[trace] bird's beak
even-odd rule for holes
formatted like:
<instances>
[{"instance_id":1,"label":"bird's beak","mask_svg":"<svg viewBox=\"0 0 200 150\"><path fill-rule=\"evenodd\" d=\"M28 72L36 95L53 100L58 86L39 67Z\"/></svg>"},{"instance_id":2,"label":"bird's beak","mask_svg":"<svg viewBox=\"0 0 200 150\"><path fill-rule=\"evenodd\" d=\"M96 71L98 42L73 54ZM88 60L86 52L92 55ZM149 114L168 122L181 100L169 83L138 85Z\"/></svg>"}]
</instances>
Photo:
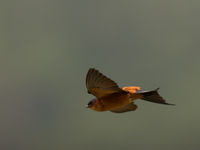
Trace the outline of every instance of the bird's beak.
<instances>
[{"instance_id":1,"label":"bird's beak","mask_svg":"<svg viewBox=\"0 0 200 150\"><path fill-rule=\"evenodd\" d=\"M89 106L87 105L85 105L85 108L89 108Z\"/></svg>"}]
</instances>

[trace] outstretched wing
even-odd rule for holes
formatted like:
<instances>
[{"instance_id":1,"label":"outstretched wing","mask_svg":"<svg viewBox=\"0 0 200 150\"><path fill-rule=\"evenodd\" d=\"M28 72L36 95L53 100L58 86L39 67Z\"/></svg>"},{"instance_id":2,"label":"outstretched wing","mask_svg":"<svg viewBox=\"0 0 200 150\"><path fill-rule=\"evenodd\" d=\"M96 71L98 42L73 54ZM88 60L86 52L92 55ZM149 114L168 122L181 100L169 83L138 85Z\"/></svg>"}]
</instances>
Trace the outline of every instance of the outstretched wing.
<instances>
[{"instance_id":1,"label":"outstretched wing","mask_svg":"<svg viewBox=\"0 0 200 150\"><path fill-rule=\"evenodd\" d=\"M115 82L110 79L109 78L105 76L97 70L93 68L90 68L88 72L86 78L86 86L88 90L88 93L90 93L97 97L97 98L101 98L111 94L114 93L122 91Z\"/></svg>"},{"instance_id":2,"label":"outstretched wing","mask_svg":"<svg viewBox=\"0 0 200 150\"><path fill-rule=\"evenodd\" d=\"M133 104L135 103L131 103L129 104L128 104L124 106L120 107L116 109L111 110L111 112L117 113L121 113L131 111L133 111L137 109L137 105Z\"/></svg>"}]
</instances>

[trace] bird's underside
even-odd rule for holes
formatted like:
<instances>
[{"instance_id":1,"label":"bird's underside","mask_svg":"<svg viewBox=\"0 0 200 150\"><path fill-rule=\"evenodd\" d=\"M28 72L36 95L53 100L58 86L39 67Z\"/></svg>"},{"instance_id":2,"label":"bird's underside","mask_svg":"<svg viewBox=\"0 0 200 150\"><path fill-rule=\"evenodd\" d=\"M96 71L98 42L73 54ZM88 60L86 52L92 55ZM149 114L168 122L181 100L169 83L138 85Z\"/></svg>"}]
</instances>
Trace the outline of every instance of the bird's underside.
<instances>
[{"instance_id":1,"label":"bird's underside","mask_svg":"<svg viewBox=\"0 0 200 150\"><path fill-rule=\"evenodd\" d=\"M89 70L86 77L86 86L88 90L88 93L92 94L97 97L97 100L89 107L92 109L96 111L109 111L117 113L127 112L129 111L133 111L137 109L137 105L136 105L132 102L137 99L141 99L152 102L157 103L170 105L166 103L164 99L159 95L158 90L158 89L151 91L143 91L139 88L141 87L133 86L129 86L121 88L119 88L117 84L114 81L100 73L98 70L94 69L89 69Z\"/></svg>"}]
</instances>

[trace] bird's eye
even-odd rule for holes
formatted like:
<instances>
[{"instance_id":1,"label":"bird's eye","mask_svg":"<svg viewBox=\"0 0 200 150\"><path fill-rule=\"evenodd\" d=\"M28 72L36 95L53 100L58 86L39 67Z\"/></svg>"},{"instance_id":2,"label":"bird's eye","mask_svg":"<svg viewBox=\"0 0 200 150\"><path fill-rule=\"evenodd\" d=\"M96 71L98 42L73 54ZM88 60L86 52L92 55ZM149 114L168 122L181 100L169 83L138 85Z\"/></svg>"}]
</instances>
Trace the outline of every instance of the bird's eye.
<instances>
[{"instance_id":1,"label":"bird's eye","mask_svg":"<svg viewBox=\"0 0 200 150\"><path fill-rule=\"evenodd\" d=\"M92 99L88 104L88 106L92 106L96 100L97 99Z\"/></svg>"},{"instance_id":2,"label":"bird's eye","mask_svg":"<svg viewBox=\"0 0 200 150\"><path fill-rule=\"evenodd\" d=\"M93 103L91 100L88 104L88 106L91 106Z\"/></svg>"}]
</instances>

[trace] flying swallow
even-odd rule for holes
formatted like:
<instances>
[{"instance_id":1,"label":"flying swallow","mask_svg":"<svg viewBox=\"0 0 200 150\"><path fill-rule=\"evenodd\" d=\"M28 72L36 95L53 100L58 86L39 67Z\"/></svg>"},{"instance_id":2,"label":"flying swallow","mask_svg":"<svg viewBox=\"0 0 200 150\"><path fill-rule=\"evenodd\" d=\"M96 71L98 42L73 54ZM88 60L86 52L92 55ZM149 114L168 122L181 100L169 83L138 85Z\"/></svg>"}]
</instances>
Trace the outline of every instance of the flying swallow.
<instances>
[{"instance_id":1,"label":"flying swallow","mask_svg":"<svg viewBox=\"0 0 200 150\"><path fill-rule=\"evenodd\" d=\"M159 88L149 91L145 91L141 90L141 88L137 86L129 86L121 88L112 80L101 73L97 70L93 68L90 68L88 72L86 78L86 86L89 94L93 94L96 98L92 99L86 106L87 107L98 112L109 111L116 113L121 113L131 111L133 111L137 109L137 105L133 103L136 99L140 99L145 100L151 102L168 105L175 105L173 104L166 103L164 99L160 96L158 92Z\"/></svg>"}]
</instances>

